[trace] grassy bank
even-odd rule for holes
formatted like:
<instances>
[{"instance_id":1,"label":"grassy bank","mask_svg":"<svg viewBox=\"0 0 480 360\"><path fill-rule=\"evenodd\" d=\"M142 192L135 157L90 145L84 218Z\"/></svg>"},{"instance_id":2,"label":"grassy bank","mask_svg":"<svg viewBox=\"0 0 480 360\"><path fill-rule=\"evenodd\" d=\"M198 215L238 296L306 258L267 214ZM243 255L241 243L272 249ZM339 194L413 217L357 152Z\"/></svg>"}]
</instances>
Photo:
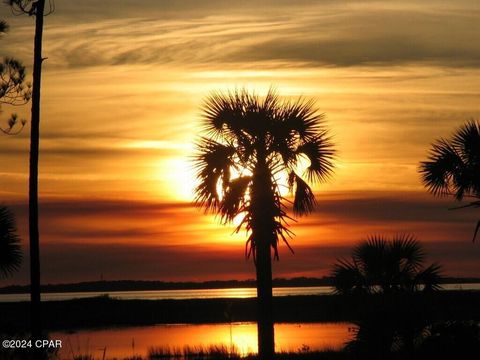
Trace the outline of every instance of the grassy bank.
<instances>
[{"instance_id":1,"label":"grassy bank","mask_svg":"<svg viewBox=\"0 0 480 360\"><path fill-rule=\"evenodd\" d=\"M259 357L255 354L241 355L237 349L223 345L205 347L199 346L195 347L189 346L174 349L162 347L151 348L146 358L146 360L192 359L199 360L219 360L223 359L238 360L255 360ZM344 351L327 350L317 351L311 351L307 348L294 352L277 352L275 357L277 360L286 359L334 359L350 359L351 355ZM144 360L140 356L137 360Z\"/></svg>"},{"instance_id":2,"label":"grassy bank","mask_svg":"<svg viewBox=\"0 0 480 360\"><path fill-rule=\"evenodd\" d=\"M204 347L201 346L193 347L187 347L174 349L170 348L152 348L146 356L137 355L133 355L122 357L95 356L90 353L75 353L65 356L59 356L53 353L48 355L48 360L259 360L258 355L254 354L242 355L236 350L223 345ZM330 350L316 351L300 350L296 352L277 352L275 355L275 360L354 360L353 355L345 351L338 351ZM3 360L19 360L13 353L1 358Z\"/></svg>"},{"instance_id":3,"label":"grassy bank","mask_svg":"<svg viewBox=\"0 0 480 360\"><path fill-rule=\"evenodd\" d=\"M203 299L181 300L117 300L106 297L61 301L51 301L43 303L44 327L48 330L64 330L101 327L145 325L173 323L223 323L231 321L255 321L256 304L254 299ZM276 322L321 322L354 321L361 319L363 315L382 305L386 297L376 296L347 297L334 295L323 295L321 296L291 296L274 298L274 314ZM480 292L470 291L443 291L428 295L418 294L413 298L396 298L397 302L413 301L427 307L435 320L480 320ZM25 331L28 327L30 307L28 302L18 302L16 303L0 303L0 329L6 329L17 332Z\"/></svg>"}]
</instances>

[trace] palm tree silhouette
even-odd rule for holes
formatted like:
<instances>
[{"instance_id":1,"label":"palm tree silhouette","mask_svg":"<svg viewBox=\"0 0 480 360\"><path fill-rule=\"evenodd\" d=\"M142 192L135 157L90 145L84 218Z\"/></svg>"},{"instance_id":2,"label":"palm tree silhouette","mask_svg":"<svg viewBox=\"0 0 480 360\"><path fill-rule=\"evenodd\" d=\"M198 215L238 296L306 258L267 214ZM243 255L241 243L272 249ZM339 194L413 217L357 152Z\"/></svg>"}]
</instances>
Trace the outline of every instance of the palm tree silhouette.
<instances>
[{"instance_id":1,"label":"palm tree silhouette","mask_svg":"<svg viewBox=\"0 0 480 360\"><path fill-rule=\"evenodd\" d=\"M17 232L14 215L6 206L0 206L0 278L5 278L11 276L14 272L18 270L21 264L22 254L20 244L20 239Z\"/></svg>"},{"instance_id":2,"label":"palm tree silhouette","mask_svg":"<svg viewBox=\"0 0 480 360\"><path fill-rule=\"evenodd\" d=\"M395 235L391 241L382 236L371 236L354 248L351 260L340 260L333 268L332 274L335 292L342 294L354 293L361 294L407 292L411 292L419 290L439 290L439 284L442 278L439 265L434 263L424 268L425 254L420 243L412 235Z\"/></svg>"},{"instance_id":3,"label":"palm tree silhouette","mask_svg":"<svg viewBox=\"0 0 480 360\"><path fill-rule=\"evenodd\" d=\"M423 333L430 320L430 310L431 304L428 300L432 291L440 289L442 277L438 263L425 266L425 253L420 243L412 235L396 235L391 240L383 236L371 236L355 247L350 260L341 260L334 265L332 273L335 292L339 294L356 295L355 303L362 304L362 314L355 333L355 339L347 343L347 348L361 358L376 360L395 358L412 358L416 341Z\"/></svg>"},{"instance_id":4,"label":"palm tree silhouette","mask_svg":"<svg viewBox=\"0 0 480 360\"><path fill-rule=\"evenodd\" d=\"M206 101L202 109L203 123L205 134L197 144L198 152L195 158L196 173L199 183L195 190L195 202L209 212L219 214L223 223L230 222L240 214L244 216L236 231L245 228L249 233L246 245L246 257L252 256L256 267L258 310L258 348L260 359L271 359L274 354L274 335L272 305L272 279L271 258L278 259L278 244L281 238L290 249L287 239L294 234L288 229L287 200L282 195L280 178L283 173L288 179L288 186L294 195L293 212L295 216L305 215L313 210L315 203L314 192L300 175L297 166L302 158L308 159L309 165L305 171L306 179L312 182L325 181L332 173L335 150L322 122L323 116L318 113L313 102L300 99L295 102L281 101L275 92L270 90L263 100L245 90L226 93L213 93Z\"/></svg>"},{"instance_id":5,"label":"palm tree silhouette","mask_svg":"<svg viewBox=\"0 0 480 360\"><path fill-rule=\"evenodd\" d=\"M474 199L469 204L457 208L468 207L480 207L480 122L472 120L462 126L455 132L450 140L442 139L437 140L432 146L429 156L428 161L421 162L419 171L421 173L423 185L435 196L453 196L457 201L461 201L465 197ZM478 221L472 241L475 241L476 236L480 226L480 221Z\"/></svg>"}]
</instances>

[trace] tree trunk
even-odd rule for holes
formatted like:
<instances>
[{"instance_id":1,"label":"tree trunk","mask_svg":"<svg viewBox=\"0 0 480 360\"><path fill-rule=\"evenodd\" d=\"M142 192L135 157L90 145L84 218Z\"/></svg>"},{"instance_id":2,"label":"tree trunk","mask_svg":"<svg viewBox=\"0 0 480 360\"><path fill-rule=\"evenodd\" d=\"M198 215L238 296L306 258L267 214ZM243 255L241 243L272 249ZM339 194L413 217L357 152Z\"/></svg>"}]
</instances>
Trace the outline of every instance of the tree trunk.
<instances>
[{"instance_id":1,"label":"tree trunk","mask_svg":"<svg viewBox=\"0 0 480 360\"><path fill-rule=\"evenodd\" d=\"M31 124L30 149L29 174L29 229L30 251L31 300L31 334L34 339L41 339L41 309L40 286L40 260L38 214L38 169L39 147L40 100L41 77L42 55L42 40L45 0L40 0L37 2L35 15L36 19L35 26L34 51L33 77L32 92ZM37 351L35 358L40 358Z\"/></svg>"},{"instance_id":2,"label":"tree trunk","mask_svg":"<svg viewBox=\"0 0 480 360\"><path fill-rule=\"evenodd\" d=\"M256 270L257 284L257 321L258 343L258 348L259 358L263 360L269 360L273 358L274 352L274 327L272 305L273 305L272 292L272 277L271 258L270 243L262 239L257 246Z\"/></svg>"},{"instance_id":3,"label":"tree trunk","mask_svg":"<svg viewBox=\"0 0 480 360\"><path fill-rule=\"evenodd\" d=\"M257 321L258 349L259 359L266 360L271 360L274 355L274 332L272 288L272 271L271 248L272 241L275 241L274 215L275 203L272 185L271 175L265 160L259 150L252 187L251 203L252 209L252 235L255 241L256 253L257 301Z\"/></svg>"}]
</instances>

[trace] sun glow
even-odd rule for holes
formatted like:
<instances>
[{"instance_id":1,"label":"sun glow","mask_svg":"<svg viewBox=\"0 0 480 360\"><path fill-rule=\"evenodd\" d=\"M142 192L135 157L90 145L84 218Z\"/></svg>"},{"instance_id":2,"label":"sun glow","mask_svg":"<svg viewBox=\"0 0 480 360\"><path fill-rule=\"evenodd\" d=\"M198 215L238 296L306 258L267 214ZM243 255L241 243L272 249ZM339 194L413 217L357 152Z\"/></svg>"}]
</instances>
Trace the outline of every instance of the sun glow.
<instances>
[{"instance_id":1,"label":"sun glow","mask_svg":"<svg viewBox=\"0 0 480 360\"><path fill-rule=\"evenodd\" d=\"M144 149L167 150L171 150L188 151L192 149L190 144L179 143L171 141L161 140L132 140L134 141L129 141L122 144L122 147L128 149Z\"/></svg>"},{"instance_id":2,"label":"sun glow","mask_svg":"<svg viewBox=\"0 0 480 360\"><path fill-rule=\"evenodd\" d=\"M274 175L274 179L278 187L279 192L282 197L288 197L292 195L288 184L288 171L280 171ZM306 156L300 155L297 160L297 162L293 170L298 175L305 179L306 176L306 170L310 164L310 162Z\"/></svg>"},{"instance_id":3,"label":"sun glow","mask_svg":"<svg viewBox=\"0 0 480 360\"><path fill-rule=\"evenodd\" d=\"M186 157L177 157L165 158L159 161L156 166L156 172L155 177L160 184L160 191L162 195L173 200L185 202L192 202L194 199L194 191L197 181L195 177L195 173L192 162Z\"/></svg>"}]
</instances>

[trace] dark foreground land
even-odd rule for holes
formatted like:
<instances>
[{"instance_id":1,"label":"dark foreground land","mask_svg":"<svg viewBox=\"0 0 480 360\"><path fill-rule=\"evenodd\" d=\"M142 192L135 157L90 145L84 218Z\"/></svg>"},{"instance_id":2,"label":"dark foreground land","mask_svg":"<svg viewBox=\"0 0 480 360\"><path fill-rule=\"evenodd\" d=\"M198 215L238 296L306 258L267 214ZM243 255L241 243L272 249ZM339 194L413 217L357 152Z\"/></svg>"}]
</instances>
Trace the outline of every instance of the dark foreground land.
<instances>
[{"instance_id":1,"label":"dark foreground land","mask_svg":"<svg viewBox=\"0 0 480 360\"><path fill-rule=\"evenodd\" d=\"M117 300L104 296L94 298L60 301L43 302L43 322L46 330L72 330L84 328L145 325L175 323L220 323L246 321L255 321L256 304L255 299L203 299L181 300ZM399 296L389 299L384 296L345 296L335 295L274 297L274 314L276 322L324 322L357 321L384 306L385 302L392 304L399 304L399 308L409 312L406 316L428 315L430 319L437 321L454 320L480 320L480 291L441 291L436 293L426 294L416 294L412 296ZM17 302L15 303L0 303L0 331L4 330L19 332L25 331L28 327L30 306L28 302Z\"/></svg>"},{"instance_id":2,"label":"dark foreground land","mask_svg":"<svg viewBox=\"0 0 480 360\"><path fill-rule=\"evenodd\" d=\"M216 281L194 282L176 282L154 281L121 280L115 281L94 281L65 284L43 284L41 287L41 293L60 292L101 292L124 291L145 291L168 290L216 289L233 288L256 288L256 280L251 280L236 280ZM273 279L273 287L290 287L333 286L333 277L314 278L297 277L288 279L280 278ZM13 285L0 288L0 294L14 294L29 293L30 289L29 285ZM442 279L441 284L465 284L480 283L480 278L459 278L447 277Z\"/></svg>"}]
</instances>

